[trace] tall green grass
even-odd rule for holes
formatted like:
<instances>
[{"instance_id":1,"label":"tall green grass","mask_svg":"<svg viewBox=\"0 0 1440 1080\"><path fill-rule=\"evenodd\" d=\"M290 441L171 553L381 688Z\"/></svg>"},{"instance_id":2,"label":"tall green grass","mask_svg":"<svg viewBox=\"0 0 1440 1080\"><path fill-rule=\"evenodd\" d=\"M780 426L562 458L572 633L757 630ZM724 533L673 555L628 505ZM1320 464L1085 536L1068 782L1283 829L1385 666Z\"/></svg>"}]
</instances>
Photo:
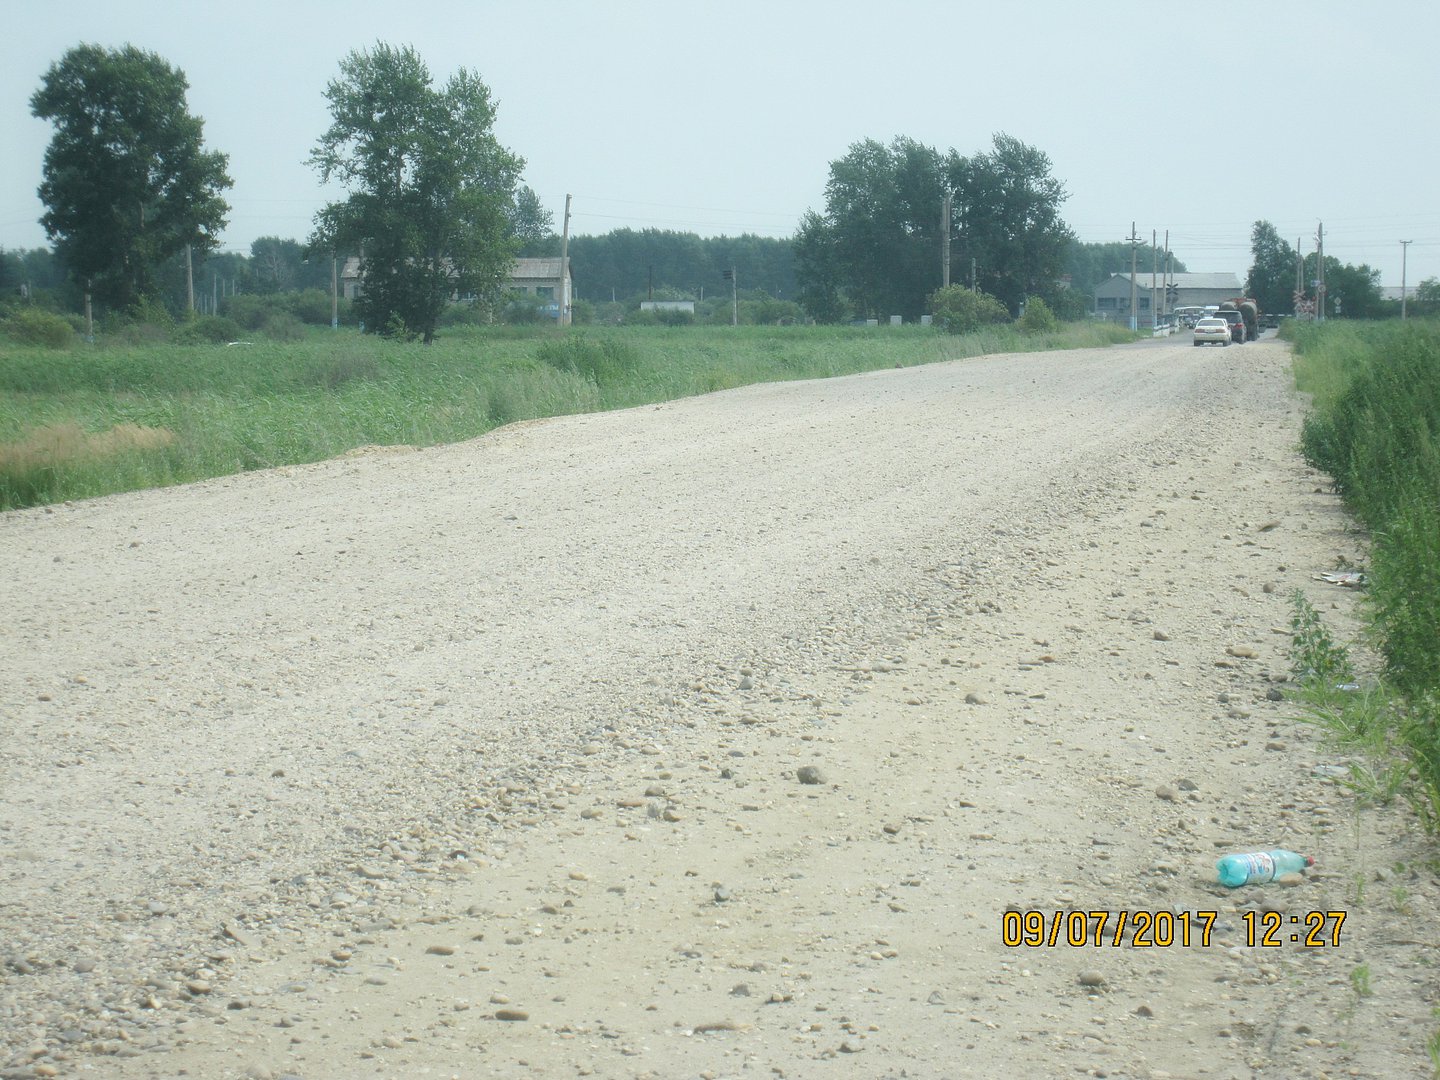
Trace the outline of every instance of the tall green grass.
<instances>
[{"instance_id":1,"label":"tall green grass","mask_svg":"<svg viewBox=\"0 0 1440 1080\"><path fill-rule=\"evenodd\" d=\"M313 331L301 341L228 347L207 344L79 347L65 351L0 343L0 510L331 458L361 445L434 445L467 439L513 421L640 405L760 382L827 377L997 352L1106 345L1130 336L1107 326L1076 325L1061 333L1032 338L1007 327L971 337L953 337L923 328L760 327L455 329L429 347L399 344L347 331Z\"/></svg>"},{"instance_id":2,"label":"tall green grass","mask_svg":"<svg viewBox=\"0 0 1440 1080\"><path fill-rule=\"evenodd\" d=\"M1302 448L1308 462L1330 474L1354 516L1369 530L1372 540L1366 608L1371 634L1383 662L1385 683L1401 700L1392 713L1395 730L1422 785L1412 796L1434 825L1440 825L1440 324L1428 320L1399 323L1329 323L1295 329L1297 385L1313 394L1313 408L1303 427Z\"/></svg>"}]
</instances>

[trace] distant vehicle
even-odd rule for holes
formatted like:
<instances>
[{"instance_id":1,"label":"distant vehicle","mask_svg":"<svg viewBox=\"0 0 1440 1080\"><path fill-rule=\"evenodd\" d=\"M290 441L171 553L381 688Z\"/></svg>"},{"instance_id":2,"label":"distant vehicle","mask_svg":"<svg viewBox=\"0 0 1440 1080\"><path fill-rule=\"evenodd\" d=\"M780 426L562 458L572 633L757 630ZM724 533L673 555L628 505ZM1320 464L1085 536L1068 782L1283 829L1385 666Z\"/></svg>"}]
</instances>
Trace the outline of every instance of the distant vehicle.
<instances>
[{"instance_id":1,"label":"distant vehicle","mask_svg":"<svg viewBox=\"0 0 1440 1080\"><path fill-rule=\"evenodd\" d=\"M1175 308L1174 313L1185 327L1192 328L1198 320L1204 316L1204 309L1198 306L1182 306Z\"/></svg>"},{"instance_id":2,"label":"distant vehicle","mask_svg":"<svg viewBox=\"0 0 1440 1080\"><path fill-rule=\"evenodd\" d=\"M1239 312L1244 323L1246 340L1255 340L1259 335L1259 317L1260 313L1258 304L1255 300L1244 297L1234 297L1220 304L1220 313L1223 318L1225 312L1231 310Z\"/></svg>"},{"instance_id":3,"label":"distant vehicle","mask_svg":"<svg viewBox=\"0 0 1440 1080\"><path fill-rule=\"evenodd\" d=\"M1229 327L1232 339L1236 343L1243 343L1248 339L1246 325L1240 312L1232 309L1222 309L1216 313L1215 317L1225 321Z\"/></svg>"},{"instance_id":4,"label":"distant vehicle","mask_svg":"<svg viewBox=\"0 0 1440 1080\"><path fill-rule=\"evenodd\" d=\"M1232 333L1230 325L1223 319L1216 317L1206 317L1196 321L1193 330L1193 344L1197 346L1208 344L1217 344L1228 347L1232 340Z\"/></svg>"}]
</instances>

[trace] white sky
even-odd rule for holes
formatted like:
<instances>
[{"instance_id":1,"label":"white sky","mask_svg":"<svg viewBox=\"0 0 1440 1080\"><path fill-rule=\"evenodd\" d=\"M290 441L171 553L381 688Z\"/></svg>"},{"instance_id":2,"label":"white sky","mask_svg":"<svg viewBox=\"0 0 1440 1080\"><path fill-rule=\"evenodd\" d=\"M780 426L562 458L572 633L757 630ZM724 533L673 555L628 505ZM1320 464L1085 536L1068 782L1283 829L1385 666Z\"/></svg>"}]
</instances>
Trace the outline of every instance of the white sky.
<instances>
[{"instance_id":1,"label":"white sky","mask_svg":"<svg viewBox=\"0 0 1440 1080\"><path fill-rule=\"evenodd\" d=\"M439 83L461 65L481 75L498 103L497 136L527 161L524 176L560 224L566 192L573 193L572 232L601 233L624 226L789 237L806 209L823 210L828 166L858 140L908 136L939 149L974 154L1001 130L1046 152L1070 194L1063 215L1082 240L1100 242L1158 231L1193 271L1247 271L1251 223L1263 217L1308 252L1323 221L1330 256L1379 268L1386 286L1401 281L1401 240L1409 240L1408 284L1440 274L1440 144L1431 131L1440 97L1440 5L1431 0L1270 0L1202 5L1034 0L979 4L962 0L726 0L712 4L605 2L298 0L199 5L161 0L0 0L0 248L45 246L36 189L51 128L30 115L29 99L49 66L77 43L136 44L187 73L190 110L204 119L207 146L229 154L231 216L222 247L245 252L259 235L306 239L315 212L329 197L304 161L329 120L323 92L346 52L381 42L415 47Z\"/></svg>"}]
</instances>

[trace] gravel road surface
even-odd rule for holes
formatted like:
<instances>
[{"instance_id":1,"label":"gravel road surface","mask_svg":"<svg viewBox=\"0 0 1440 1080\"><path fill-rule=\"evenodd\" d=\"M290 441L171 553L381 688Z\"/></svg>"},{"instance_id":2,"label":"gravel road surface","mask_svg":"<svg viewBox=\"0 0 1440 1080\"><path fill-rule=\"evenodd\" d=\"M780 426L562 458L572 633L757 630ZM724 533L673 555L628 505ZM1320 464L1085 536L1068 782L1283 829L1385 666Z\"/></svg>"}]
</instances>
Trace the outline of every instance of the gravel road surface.
<instances>
[{"instance_id":1,"label":"gravel road surface","mask_svg":"<svg viewBox=\"0 0 1440 1080\"><path fill-rule=\"evenodd\" d=\"M373 448L320 464L0 515L0 649L0 1076L335 1078L366 1076L1428 1076L1437 885L1432 852L1402 807L1362 808L1330 774L1343 763L1285 698L1293 592L1305 592L1343 636L1358 597L1316 576L1365 552L1326 485L1296 454L1301 409L1283 343L1197 351L1185 342L993 357L814 382L758 386L642 409L521 424L449 448ZM1218 853L1279 845L1317 857L1302 881L1228 891L1213 882ZM1056 943L1007 944L1030 911L1060 930ZM1273 918L1283 931L1272 948L1246 941ZM1174 943L1137 941L1137 914Z\"/></svg>"}]
</instances>

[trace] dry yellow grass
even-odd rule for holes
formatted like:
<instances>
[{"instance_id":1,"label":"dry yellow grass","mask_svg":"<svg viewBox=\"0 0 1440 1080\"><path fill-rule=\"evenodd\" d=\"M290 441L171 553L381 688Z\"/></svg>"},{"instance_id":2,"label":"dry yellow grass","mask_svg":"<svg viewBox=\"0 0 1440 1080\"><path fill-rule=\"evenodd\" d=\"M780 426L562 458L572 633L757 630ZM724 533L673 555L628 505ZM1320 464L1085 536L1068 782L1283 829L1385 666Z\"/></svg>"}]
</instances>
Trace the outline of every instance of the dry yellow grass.
<instances>
[{"instance_id":1,"label":"dry yellow grass","mask_svg":"<svg viewBox=\"0 0 1440 1080\"><path fill-rule=\"evenodd\" d=\"M19 471L106 458L130 452L155 450L172 445L176 440L175 434L167 429L128 424L121 424L101 432L89 433L72 421L34 429L12 443L0 443L0 470Z\"/></svg>"}]
</instances>

